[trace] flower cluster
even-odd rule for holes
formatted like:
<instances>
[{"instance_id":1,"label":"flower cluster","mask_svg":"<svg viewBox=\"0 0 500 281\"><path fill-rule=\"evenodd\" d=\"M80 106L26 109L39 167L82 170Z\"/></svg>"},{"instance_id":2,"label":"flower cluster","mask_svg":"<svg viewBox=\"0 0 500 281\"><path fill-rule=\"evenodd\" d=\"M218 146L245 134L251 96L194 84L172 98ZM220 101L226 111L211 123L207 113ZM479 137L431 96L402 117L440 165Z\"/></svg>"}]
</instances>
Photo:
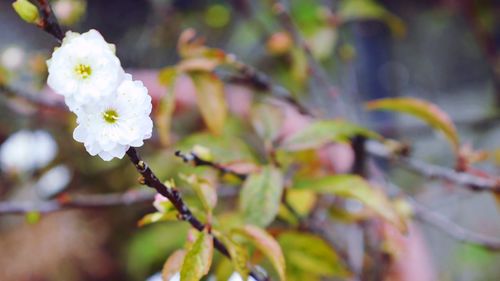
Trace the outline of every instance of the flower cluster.
<instances>
[{"instance_id":1,"label":"flower cluster","mask_svg":"<svg viewBox=\"0 0 500 281\"><path fill-rule=\"evenodd\" d=\"M133 80L131 75L124 72L119 60L116 56L114 45L107 43L98 31L91 30L82 34L67 32L61 46L54 51L51 58L47 62L49 73L47 83L56 93L63 95L70 110L76 114L78 125L73 134L74 140L84 143L86 150L92 155L98 155L104 160L108 161L116 157L121 159L130 147L138 147L143 145L143 140L151 137L153 124L149 115L152 109L151 98L142 82Z\"/></svg>"}]
</instances>

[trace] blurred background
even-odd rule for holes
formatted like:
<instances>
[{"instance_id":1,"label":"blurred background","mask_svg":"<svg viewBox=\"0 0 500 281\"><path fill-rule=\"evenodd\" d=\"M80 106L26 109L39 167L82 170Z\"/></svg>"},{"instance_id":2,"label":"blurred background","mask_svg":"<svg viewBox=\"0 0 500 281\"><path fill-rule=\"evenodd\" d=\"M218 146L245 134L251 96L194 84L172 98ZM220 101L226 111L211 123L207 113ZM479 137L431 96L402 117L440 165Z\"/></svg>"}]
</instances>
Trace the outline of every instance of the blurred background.
<instances>
[{"instance_id":1,"label":"blurred background","mask_svg":"<svg viewBox=\"0 0 500 281\"><path fill-rule=\"evenodd\" d=\"M453 164L453 157L445 142L417 120L388 114L367 114L363 109L362 101L391 96L415 96L436 103L452 117L464 143L491 152L491 157L479 166L492 174L498 174L500 165L500 2L495 0L427 0L423 1L369 0L298 0L284 1L322 71L320 81L306 70L307 58L273 12L271 1L261 0L216 1L212 0L50 0L57 17L66 30L84 32L92 28L99 30L108 42L114 43L123 66L137 78L143 80L155 101L167 92L157 81L158 70L179 62L176 46L180 33L189 26L206 38L206 45L220 48L269 75L311 108L325 116L348 118L390 136L411 141L416 155L426 161L448 166ZM11 7L12 1L2 0L0 6L0 146L0 200L29 202L34 206L61 193L98 194L124 191L138 187L135 171L127 161L104 162L87 154L82 145L72 140L73 117L57 106L61 101L45 88L46 71L45 62L57 44L51 36L20 20ZM138 229L137 220L154 208L147 203L111 208L62 211L49 214L0 215L0 280L144 280L159 270L170 252L183 245L187 226L181 223L158 224ZM427 205L466 227L496 237L500 236L500 215L491 196L433 182L429 183L409 173L396 169L390 173L397 183ZM437 280L497 280L500 275L500 255L476 247L460 244L434 229L419 224ZM200 115L189 108L192 99L188 87L177 86L177 106L174 132L179 140L199 129ZM144 148L148 160L163 178L180 169L170 149L160 149L155 136ZM227 86L226 91L232 111L237 112L245 107L252 90L241 87ZM41 98L48 103L34 106L31 101ZM251 151L248 157L255 157L256 151Z\"/></svg>"}]
</instances>

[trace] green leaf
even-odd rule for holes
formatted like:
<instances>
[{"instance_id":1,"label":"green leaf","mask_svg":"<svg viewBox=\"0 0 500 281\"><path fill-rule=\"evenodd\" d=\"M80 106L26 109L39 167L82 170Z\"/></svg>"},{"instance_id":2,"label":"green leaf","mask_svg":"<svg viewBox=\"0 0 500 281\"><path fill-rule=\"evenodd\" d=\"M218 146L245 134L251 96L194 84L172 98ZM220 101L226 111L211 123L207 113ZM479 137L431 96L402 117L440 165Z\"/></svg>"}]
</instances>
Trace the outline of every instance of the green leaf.
<instances>
[{"instance_id":1,"label":"green leaf","mask_svg":"<svg viewBox=\"0 0 500 281\"><path fill-rule=\"evenodd\" d=\"M259 173L251 174L244 182L240 195L240 209L244 217L245 222L262 227L269 225L274 219L278 212L283 190L283 177L280 170L272 166L264 166Z\"/></svg>"},{"instance_id":2,"label":"green leaf","mask_svg":"<svg viewBox=\"0 0 500 281\"><path fill-rule=\"evenodd\" d=\"M240 228L236 228L232 230L233 235L235 234L240 235L244 237L248 240L261 252L268 258L279 276L280 280L286 280L285 273L286 268L285 264L285 260L280 246L276 240L264 230L256 226L251 225L247 225Z\"/></svg>"},{"instance_id":3,"label":"green leaf","mask_svg":"<svg viewBox=\"0 0 500 281\"><path fill-rule=\"evenodd\" d=\"M184 250L178 250L171 254L170 256L166 261L164 264L162 271L162 279L165 280L169 280L181 270L184 259L186 255L186 251Z\"/></svg>"},{"instance_id":4,"label":"green leaf","mask_svg":"<svg viewBox=\"0 0 500 281\"><path fill-rule=\"evenodd\" d=\"M223 83L214 74L205 72L189 72L190 76L192 79L196 88L197 101L200 112L207 126L211 132L217 135L221 134L223 129L227 114L227 107L224 92Z\"/></svg>"},{"instance_id":5,"label":"green leaf","mask_svg":"<svg viewBox=\"0 0 500 281\"><path fill-rule=\"evenodd\" d=\"M256 106L252 109L251 118L252 124L257 134L265 141L269 143L276 139L280 131L283 121L284 115L281 109L273 105L263 103Z\"/></svg>"},{"instance_id":6,"label":"green leaf","mask_svg":"<svg viewBox=\"0 0 500 281\"><path fill-rule=\"evenodd\" d=\"M344 142L357 135L361 135L370 138L374 138L381 139L381 136L376 133L352 123L342 120L320 120L312 123L302 130L286 138L281 145L281 148L290 151L294 151L317 148L331 142Z\"/></svg>"},{"instance_id":7,"label":"green leaf","mask_svg":"<svg viewBox=\"0 0 500 281\"><path fill-rule=\"evenodd\" d=\"M361 202L379 216L393 225L403 232L406 232L407 228L405 223L395 210L391 202L383 192L373 187L366 181L362 178L356 175L339 175L327 176L317 179L311 179L297 180L294 184L294 188L299 188L313 190L320 193L326 194L330 194L346 198L355 199Z\"/></svg>"},{"instance_id":8,"label":"green leaf","mask_svg":"<svg viewBox=\"0 0 500 281\"><path fill-rule=\"evenodd\" d=\"M186 255L180 272L180 281L198 281L209 272L212 261L213 253L213 240L211 235L204 231L198 232L197 237L195 241L191 246Z\"/></svg>"},{"instance_id":9,"label":"green leaf","mask_svg":"<svg viewBox=\"0 0 500 281\"><path fill-rule=\"evenodd\" d=\"M230 259L233 266L237 273L238 272L243 280L247 280L249 274L249 270L248 266L249 260L247 249L243 245L239 244L232 239L226 235L218 232L214 230L214 234L218 237L228 250L231 258Z\"/></svg>"},{"instance_id":10,"label":"green leaf","mask_svg":"<svg viewBox=\"0 0 500 281\"><path fill-rule=\"evenodd\" d=\"M217 203L217 194L214 186L208 180L199 177L194 174L188 176L181 174L180 177L185 181L190 184L195 191L198 197L201 201L204 207L207 212L211 213L215 207Z\"/></svg>"},{"instance_id":11,"label":"green leaf","mask_svg":"<svg viewBox=\"0 0 500 281\"><path fill-rule=\"evenodd\" d=\"M349 277L349 273L342 263L341 259L333 248L320 238L312 234L291 231L280 234L278 241L283 250L288 270L293 268L314 275L318 275L326 277ZM292 274L288 271L288 275Z\"/></svg>"},{"instance_id":12,"label":"green leaf","mask_svg":"<svg viewBox=\"0 0 500 281\"><path fill-rule=\"evenodd\" d=\"M453 122L447 114L435 105L426 101L420 99L408 97L401 98L388 98L371 101L366 104L366 108L369 110L385 110L394 111L411 115L422 120L430 126L444 134L447 139L451 144L455 152L458 152L459 146L459 139Z\"/></svg>"},{"instance_id":13,"label":"green leaf","mask_svg":"<svg viewBox=\"0 0 500 281\"><path fill-rule=\"evenodd\" d=\"M177 212L172 210L170 211L165 213L159 212L151 213L146 215L138 221L138 226L141 227L150 224L163 221L176 221L177 219Z\"/></svg>"}]
</instances>

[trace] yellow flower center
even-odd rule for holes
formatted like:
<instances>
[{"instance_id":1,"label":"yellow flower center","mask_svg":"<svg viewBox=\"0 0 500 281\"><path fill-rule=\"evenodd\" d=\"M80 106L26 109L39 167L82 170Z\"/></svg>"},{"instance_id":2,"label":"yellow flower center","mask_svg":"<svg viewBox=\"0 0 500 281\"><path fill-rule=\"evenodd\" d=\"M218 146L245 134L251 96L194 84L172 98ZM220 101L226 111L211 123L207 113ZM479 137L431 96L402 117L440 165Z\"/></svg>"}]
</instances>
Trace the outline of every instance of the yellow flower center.
<instances>
[{"instance_id":1,"label":"yellow flower center","mask_svg":"<svg viewBox=\"0 0 500 281\"><path fill-rule=\"evenodd\" d=\"M111 109L109 109L103 113L103 118L107 123L112 124L119 120L118 119L119 115L118 114L115 110Z\"/></svg>"},{"instance_id":2,"label":"yellow flower center","mask_svg":"<svg viewBox=\"0 0 500 281\"><path fill-rule=\"evenodd\" d=\"M78 64L75 68L75 72L80 78L85 79L89 77L92 73L91 67L88 65L82 64Z\"/></svg>"}]
</instances>

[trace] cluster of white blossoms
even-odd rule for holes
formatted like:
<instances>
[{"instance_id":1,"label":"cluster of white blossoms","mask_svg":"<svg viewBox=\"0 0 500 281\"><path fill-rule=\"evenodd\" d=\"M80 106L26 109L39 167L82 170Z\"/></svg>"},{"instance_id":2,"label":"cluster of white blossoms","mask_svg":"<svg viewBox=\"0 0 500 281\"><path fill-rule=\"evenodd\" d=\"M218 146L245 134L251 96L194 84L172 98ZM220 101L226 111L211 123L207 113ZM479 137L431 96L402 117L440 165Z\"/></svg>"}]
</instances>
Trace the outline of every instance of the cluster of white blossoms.
<instances>
[{"instance_id":1,"label":"cluster of white blossoms","mask_svg":"<svg viewBox=\"0 0 500 281\"><path fill-rule=\"evenodd\" d=\"M67 32L61 46L54 51L51 58L47 62L49 72L47 83L56 93L63 95L70 110L76 114L78 125L73 134L74 140L84 143L86 150L92 155L98 155L104 160L108 161L116 157L121 159L131 146L138 147L143 145L143 140L151 137L153 124L149 116L152 108L151 99L146 88L141 81L133 81L132 76L124 72L119 60L116 56L114 45L107 43L98 31L92 30L82 34Z\"/></svg>"}]
</instances>

